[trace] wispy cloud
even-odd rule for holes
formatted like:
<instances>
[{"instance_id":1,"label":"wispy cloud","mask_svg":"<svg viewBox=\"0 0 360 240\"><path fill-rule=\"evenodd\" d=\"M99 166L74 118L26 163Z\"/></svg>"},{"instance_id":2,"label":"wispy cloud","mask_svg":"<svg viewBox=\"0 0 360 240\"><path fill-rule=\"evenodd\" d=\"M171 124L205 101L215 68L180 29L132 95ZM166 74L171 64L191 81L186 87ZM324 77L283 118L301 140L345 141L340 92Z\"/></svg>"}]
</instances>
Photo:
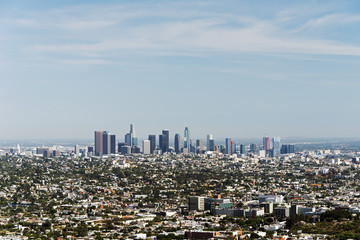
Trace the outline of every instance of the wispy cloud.
<instances>
[{"instance_id":1,"label":"wispy cloud","mask_svg":"<svg viewBox=\"0 0 360 240\"><path fill-rule=\"evenodd\" d=\"M308 20L299 30L309 29L327 27L332 27L336 26L349 24L354 23L360 23L360 15L343 14L335 13L333 14L329 14L316 18Z\"/></svg>"},{"instance_id":2,"label":"wispy cloud","mask_svg":"<svg viewBox=\"0 0 360 240\"><path fill-rule=\"evenodd\" d=\"M112 61L105 60L99 59L71 59L67 60L61 60L58 62L62 63L76 65L98 65L109 64L113 64L116 62Z\"/></svg>"},{"instance_id":3,"label":"wispy cloud","mask_svg":"<svg viewBox=\"0 0 360 240\"><path fill-rule=\"evenodd\" d=\"M127 36L119 36L91 43L79 44L42 44L34 46L34 50L42 52L54 52L70 54L80 54L103 53L117 51L133 49L151 50L153 54L155 49L160 51L169 50L179 50L190 53L202 51L217 52L221 51L228 52L234 52L278 53L301 54L338 55L343 55L360 56L360 47L355 45L345 44L335 41L306 38L297 38L293 36L287 36L285 32L281 32L278 30L271 32L268 30L273 26L261 25L257 25L246 28L231 28L221 25L222 21L203 20L201 21L179 22L156 25L149 25L145 27L139 27L128 32Z\"/></svg>"},{"instance_id":4,"label":"wispy cloud","mask_svg":"<svg viewBox=\"0 0 360 240\"><path fill-rule=\"evenodd\" d=\"M36 36L32 36L32 41L26 44L26 48L36 54L48 54L56 58L60 58L70 63L72 58L89 57L89 62L98 63L94 56L104 58L118 56L122 56L130 51L134 54L141 54L160 55L171 52L173 54L210 56L215 53L242 53L287 54L360 56L360 45L347 43L336 39L314 37L310 34L298 33L305 29L314 28L341 22L345 24L349 23L360 22L360 16L339 14L322 14L326 10L321 10L321 16L304 21L305 10L295 15L294 9L282 10L271 18L264 18L255 14L251 15L237 15L231 12L216 11L209 9L194 8L189 10L185 3L178 5L172 3L167 5L158 5L153 8L122 4L100 6L92 5L69 7L53 10L43 13L29 13L23 18L13 19L12 24L19 27L40 29ZM286 25L296 20L298 22L292 28ZM208 6L216 5L214 1L204 5ZM205 3L200 1L197 7ZM318 12L310 11L312 15Z\"/></svg>"}]
</instances>

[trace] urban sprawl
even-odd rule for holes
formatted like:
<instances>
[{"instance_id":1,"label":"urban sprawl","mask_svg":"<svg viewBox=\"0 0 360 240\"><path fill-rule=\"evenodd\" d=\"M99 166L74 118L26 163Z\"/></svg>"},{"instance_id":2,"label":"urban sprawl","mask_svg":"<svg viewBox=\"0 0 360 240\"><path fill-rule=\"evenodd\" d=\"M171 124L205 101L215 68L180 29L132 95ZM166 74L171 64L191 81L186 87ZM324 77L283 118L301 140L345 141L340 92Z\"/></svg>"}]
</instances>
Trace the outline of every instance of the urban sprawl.
<instances>
[{"instance_id":1,"label":"urban sprawl","mask_svg":"<svg viewBox=\"0 0 360 240\"><path fill-rule=\"evenodd\" d=\"M297 149L296 144L282 144L279 137L264 137L261 144L252 143L243 144L226 137L224 144L217 144L210 133L204 141L199 139L192 142L189 129L185 128L183 138L176 133L170 145L170 130L163 130L159 136L151 135L139 145L133 124L126 135L123 142L116 142L116 136L106 131L94 131L94 143L89 146L75 146L1 147L0 152L0 239L360 239L360 150L339 147L332 149Z\"/></svg>"}]
</instances>

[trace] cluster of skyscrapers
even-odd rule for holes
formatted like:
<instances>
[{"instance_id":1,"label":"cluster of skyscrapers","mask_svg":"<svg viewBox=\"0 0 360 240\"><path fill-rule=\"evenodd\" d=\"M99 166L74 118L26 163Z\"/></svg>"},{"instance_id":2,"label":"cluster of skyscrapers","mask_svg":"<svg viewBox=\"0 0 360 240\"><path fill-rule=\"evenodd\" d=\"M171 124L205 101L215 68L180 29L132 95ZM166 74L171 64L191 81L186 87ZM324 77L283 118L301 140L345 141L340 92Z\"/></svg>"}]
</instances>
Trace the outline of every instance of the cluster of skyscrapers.
<instances>
[{"instance_id":1,"label":"cluster of skyscrapers","mask_svg":"<svg viewBox=\"0 0 360 240\"><path fill-rule=\"evenodd\" d=\"M106 131L95 131L95 154L98 155L103 155L112 154L116 153L116 136Z\"/></svg>"},{"instance_id":2,"label":"cluster of skyscrapers","mask_svg":"<svg viewBox=\"0 0 360 240\"><path fill-rule=\"evenodd\" d=\"M148 139L142 141L142 148L139 146L135 131L134 125L130 123L130 129L129 133L125 134L124 142L116 143L116 136L106 131L95 131L95 154L99 156L102 155L120 153L124 155L134 153L152 154L175 153L190 153L201 154L207 151L217 152L221 152L228 155L237 154L245 155L248 153L258 154L264 157L278 157L282 154L294 153L294 145L281 145L281 141L279 137L273 137L271 142L269 137L265 136L263 139L263 145L261 149L254 143L249 146L242 144L237 145L231 138L225 138L225 145L216 145L212 134L207 135L205 146L202 139L196 140L195 146L191 141L189 128L185 126L183 144L181 144L181 137L179 133L176 133L174 137L173 146L170 146L170 131L167 129L162 130L161 134L158 135L158 144L156 135L148 135Z\"/></svg>"}]
</instances>

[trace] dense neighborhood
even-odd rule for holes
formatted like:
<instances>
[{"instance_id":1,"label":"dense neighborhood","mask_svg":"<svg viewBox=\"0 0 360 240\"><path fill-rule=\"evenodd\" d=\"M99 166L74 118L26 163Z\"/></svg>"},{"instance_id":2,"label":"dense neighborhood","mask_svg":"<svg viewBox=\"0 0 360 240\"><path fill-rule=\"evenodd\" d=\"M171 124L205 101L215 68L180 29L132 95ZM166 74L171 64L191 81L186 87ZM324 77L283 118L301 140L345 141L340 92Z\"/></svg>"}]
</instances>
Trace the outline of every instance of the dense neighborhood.
<instances>
[{"instance_id":1,"label":"dense neighborhood","mask_svg":"<svg viewBox=\"0 0 360 240\"><path fill-rule=\"evenodd\" d=\"M228 156L215 152L208 152L204 154L178 154L148 155L138 154L95 157L82 157L71 154L52 157L35 156L26 156L18 154L8 154L1 157L0 164L1 171L0 182L0 229L1 239L330 239L360 239L360 181L359 160L357 152L321 151L304 151L278 158L266 158L251 154L239 157L235 155Z\"/></svg>"}]
</instances>

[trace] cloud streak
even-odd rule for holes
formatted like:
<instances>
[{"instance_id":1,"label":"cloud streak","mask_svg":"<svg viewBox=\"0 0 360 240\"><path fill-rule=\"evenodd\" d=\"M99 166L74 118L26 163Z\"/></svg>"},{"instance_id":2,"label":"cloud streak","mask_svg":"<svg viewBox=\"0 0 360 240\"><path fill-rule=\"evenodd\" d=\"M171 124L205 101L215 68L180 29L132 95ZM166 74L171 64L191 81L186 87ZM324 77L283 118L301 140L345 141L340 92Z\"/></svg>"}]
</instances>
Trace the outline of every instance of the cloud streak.
<instances>
[{"instance_id":1,"label":"cloud streak","mask_svg":"<svg viewBox=\"0 0 360 240\"><path fill-rule=\"evenodd\" d=\"M340 42L328 40L305 38L298 38L287 36L285 32L276 31L269 33L266 26L256 26L238 29L221 26L221 22L207 20L203 21L173 23L161 25L153 25L131 30L126 36L118 36L91 43L77 44L43 44L34 46L34 50L41 52L72 54L80 55L89 54L105 54L119 52L127 50L149 50L153 54L157 51L175 50L190 53L188 54L199 52L205 53L222 52L236 52L273 53L332 55L360 56L360 47L355 45L345 44Z\"/></svg>"},{"instance_id":2,"label":"cloud streak","mask_svg":"<svg viewBox=\"0 0 360 240\"><path fill-rule=\"evenodd\" d=\"M355 23L360 23L360 15L339 14L328 14L324 16L323 16L313 19L311 19L304 24L300 29L301 30L312 28L319 28L327 26L333 27L339 25L343 25Z\"/></svg>"},{"instance_id":3,"label":"cloud streak","mask_svg":"<svg viewBox=\"0 0 360 240\"><path fill-rule=\"evenodd\" d=\"M340 14L324 14L310 20L303 20L300 28L283 27L288 23L300 18L301 14L290 17L294 9L280 11L271 18L265 18L254 15L237 15L231 12L217 12L212 9L200 9L203 5L199 1L197 7L188 12L188 6L183 4L158 5L153 8L149 8L132 5L108 5L100 7L91 5L70 7L50 11L43 13L29 13L24 17L5 21L15 28L19 27L40 30L32 38L32 42L26 44L26 50L38 55L46 55L65 60L70 63L72 58L86 57L90 58L88 62L101 63L107 64L113 58L129 54L150 55L162 55L166 52L183 55L199 55L205 57L215 54L241 53L286 54L352 56L360 56L360 46L335 39L314 37L310 34L303 34L307 30L341 22L344 24L360 22L360 16ZM96 57L110 58L106 61L96 59ZM207 7L216 4L211 2L204 5Z\"/></svg>"}]
</instances>

